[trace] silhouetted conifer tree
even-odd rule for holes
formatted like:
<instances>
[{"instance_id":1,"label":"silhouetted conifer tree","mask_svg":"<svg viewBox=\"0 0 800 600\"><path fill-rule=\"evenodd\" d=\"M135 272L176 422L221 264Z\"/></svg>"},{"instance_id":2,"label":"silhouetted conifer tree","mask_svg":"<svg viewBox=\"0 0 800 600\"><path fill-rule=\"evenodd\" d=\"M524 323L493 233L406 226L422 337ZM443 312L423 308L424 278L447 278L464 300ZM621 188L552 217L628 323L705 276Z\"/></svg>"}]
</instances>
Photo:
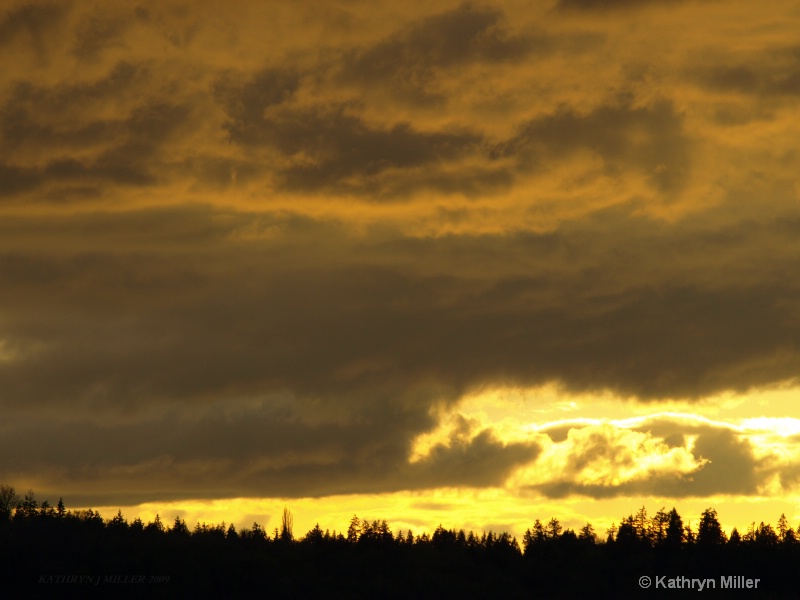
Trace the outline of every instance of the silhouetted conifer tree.
<instances>
[{"instance_id":1,"label":"silhouetted conifer tree","mask_svg":"<svg viewBox=\"0 0 800 600\"><path fill-rule=\"evenodd\" d=\"M611 543L616 541L616 537L618 532L618 529L615 523L612 523L610 527L606 530L606 543Z\"/></svg>"},{"instance_id":2,"label":"silhouetted conifer tree","mask_svg":"<svg viewBox=\"0 0 800 600\"><path fill-rule=\"evenodd\" d=\"M653 545L660 546L664 543L669 522L669 513L666 512L664 507L661 507L650 519L648 527L648 538Z\"/></svg>"},{"instance_id":3,"label":"silhouetted conifer tree","mask_svg":"<svg viewBox=\"0 0 800 600\"><path fill-rule=\"evenodd\" d=\"M123 516L119 508L117 515L110 520L108 524L109 529L116 531L124 530L128 528L128 524L126 520Z\"/></svg>"},{"instance_id":4,"label":"silhouetted conifer tree","mask_svg":"<svg viewBox=\"0 0 800 600\"><path fill-rule=\"evenodd\" d=\"M303 541L314 544L319 544L323 542L324 536L322 531L318 523L307 533Z\"/></svg>"},{"instance_id":5,"label":"silhouetted conifer tree","mask_svg":"<svg viewBox=\"0 0 800 600\"><path fill-rule=\"evenodd\" d=\"M664 542L668 547L676 550L680 547L684 540L684 529L682 519L675 508L673 507L668 516L669 517L667 527L666 534Z\"/></svg>"},{"instance_id":6,"label":"silhouetted conifer tree","mask_svg":"<svg viewBox=\"0 0 800 600\"><path fill-rule=\"evenodd\" d=\"M691 545L696 542L696 537L694 532L691 526L691 521L684 528L684 540L686 544Z\"/></svg>"},{"instance_id":7,"label":"silhouetted conifer tree","mask_svg":"<svg viewBox=\"0 0 800 600\"><path fill-rule=\"evenodd\" d=\"M772 527L768 524L766 524L762 521L759 526L755 530L754 538L756 543L765 546L772 546L778 543L779 540L778 535Z\"/></svg>"},{"instance_id":8,"label":"silhouetted conifer tree","mask_svg":"<svg viewBox=\"0 0 800 600\"><path fill-rule=\"evenodd\" d=\"M250 536L254 540L263 541L267 539L267 535L265 531L260 524L254 521L251 529ZM277 539L282 539L281 537ZM286 541L290 541L290 539Z\"/></svg>"},{"instance_id":9,"label":"silhouetted conifer tree","mask_svg":"<svg viewBox=\"0 0 800 600\"><path fill-rule=\"evenodd\" d=\"M579 535L579 539L592 544L596 543L597 539L594 529L591 523L587 522L585 526L581 528Z\"/></svg>"},{"instance_id":10,"label":"silhouetted conifer tree","mask_svg":"<svg viewBox=\"0 0 800 600\"><path fill-rule=\"evenodd\" d=\"M190 534L188 527L185 522L180 516L176 516L172 527L169 532L169 533L173 535L186 536Z\"/></svg>"},{"instance_id":11,"label":"silhouetted conifer tree","mask_svg":"<svg viewBox=\"0 0 800 600\"><path fill-rule=\"evenodd\" d=\"M777 526L777 530L778 538L780 542L784 542L786 538L787 534L791 529L788 524L788 521L784 513L782 513L778 521Z\"/></svg>"},{"instance_id":12,"label":"silhouetted conifer tree","mask_svg":"<svg viewBox=\"0 0 800 600\"><path fill-rule=\"evenodd\" d=\"M361 523L357 515L354 515L351 520L347 532L347 541L351 543L355 543L358 541L361 531Z\"/></svg>"},{"instance_id":13,"label":"silhouetted conifer tree","mask_svg":"<svg viewBox=\"0 0 800 600\"><path fill-rule=\"evenodd\" d=\"M18 507L20 503L20 499L12 486L2 484L4 485L0 485L0 520L7 520L11 518L12 514Z\"/></svg>"},{"instance_id":14,"label":"silhouetted conifer tree","mask_svg":"<svg viewBox=\"0 0 800 600\"><path fill-rule=\"evenodd\" d=\"M742 542L741 536L736 528L734 527L731 532L728 542L729 545L733 546L737 546Z\"/></svg>"},{"instance_id":15,"label":"silhouetted conifer tree","mask_svg":"<svg viewBox=\"0 0 800 600\"><path fill-rule=\"evenodd\" d=\"M37 514L38 502L33 491L29 489L24 498L17 508L14 514L14 518L25 519L32 518Z\"/></svg>"},{"instance_id":16,"label":"silhouetted conifer tree","mask_svg":"<svg viewBox=\"0 0 800 600\"><path fill-rule=\"evenodd\" d=\"M646 509L643 505L631 519L631 525L633 526L636 536L640 541L649 542L649 521Z\"/></svg>"},{"instance_id":17,"label":"silhouetted conifer tree","mask_svg":"<svg viewBox=\"0 0 800 600\"><path fill-rule=\"evenodd\" d=\"M615 540L617 544L627 546L636 546L640 540L636 527L633 515L631 515L623 519L617 531Z\"/></svg>"},{"instance_id":18,"label":"silhouetted conifer tree","mask_svg":"<svg viewBox=\"0 0 800 600\"><path fill-rule=\"evenodd\" d=\"M701 515L700 521L698 525L697 539L697 543L702 546L719 545L723 544L727 541L717 517L717 512L711 508L707 508Z\"/></svg>"},{"instance_id":19,"label":"silhouetted conifer tree","mask_svg":"<svg viewBox=\"0 0 800 600\"><path fill-rule=\"evenodd\" d=\"M558 519L554 517L552 517L547 526L546 531L547 538L551 540L555 540L560 536L562 531L562 527Z\"/></svg>"},{"instance_id":20,"label":"silhouetted conifer tree","mask_svg":"<svg viewBox=\"0 0 800 600\"><path fill-rule=\"evenodd\" d=\"M160 514L156 514L154 520L146 525L145 531L151 532L160 533L164 532L164 526L160 518Z\"/></svg>"}]
</instances>

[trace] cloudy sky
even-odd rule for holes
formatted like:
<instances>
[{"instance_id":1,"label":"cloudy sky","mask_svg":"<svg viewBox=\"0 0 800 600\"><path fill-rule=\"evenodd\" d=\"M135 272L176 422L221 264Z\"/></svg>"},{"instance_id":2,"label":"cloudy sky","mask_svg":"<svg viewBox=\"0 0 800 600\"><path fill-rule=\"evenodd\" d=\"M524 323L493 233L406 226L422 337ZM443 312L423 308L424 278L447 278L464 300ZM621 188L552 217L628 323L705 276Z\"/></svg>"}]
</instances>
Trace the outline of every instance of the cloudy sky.
<instances>
[{"instance_id":1,"label":"cloudy sky","mask_svg":"<svg viewBox=\"0 0 800 600\"><path fill-rule=\"evenodd\" d=\"M676 506L688 521L712 504L726 527L786 516L800 522L800 229L800 118L800 8L792 1L559 0L411 3L357 0L277 2L4 2L0 20L0 481L74 507L122 508L128 517L156 513L275 526L284 503L294 510L297 528L345 527L353 511L400 526L525 529L536 517L605 526L640 507Z\"/></svg>"}]
</instances>

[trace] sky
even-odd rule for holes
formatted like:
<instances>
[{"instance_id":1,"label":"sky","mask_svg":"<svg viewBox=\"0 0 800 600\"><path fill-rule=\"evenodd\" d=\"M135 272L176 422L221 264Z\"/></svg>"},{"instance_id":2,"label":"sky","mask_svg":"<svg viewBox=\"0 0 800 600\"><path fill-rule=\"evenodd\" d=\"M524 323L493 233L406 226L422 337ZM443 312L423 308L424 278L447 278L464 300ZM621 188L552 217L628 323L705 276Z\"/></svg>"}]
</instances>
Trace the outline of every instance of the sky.
<instances>
[{"instance_id":1,"label":"sky","mask_svg":"<svg viewBox=\"0 0 800 600\"><path fill-rule=\"evenodd\" d=\"M258 2L4 1L0 20L0 481L50 500L129 516L180 515L191 521L279 524L284 505L294 512L296 535L313 527L345 529L353 513L421 531L443 526L523 532L538 517L578 528L589 519L599 531L644 505L651 511L675 505L688 522L713 505L726 529L785 515L800 526L800 166L800 43L800 6L790 0L585 0L406 3L369 0Z\"/></svg>"}]
</instances>

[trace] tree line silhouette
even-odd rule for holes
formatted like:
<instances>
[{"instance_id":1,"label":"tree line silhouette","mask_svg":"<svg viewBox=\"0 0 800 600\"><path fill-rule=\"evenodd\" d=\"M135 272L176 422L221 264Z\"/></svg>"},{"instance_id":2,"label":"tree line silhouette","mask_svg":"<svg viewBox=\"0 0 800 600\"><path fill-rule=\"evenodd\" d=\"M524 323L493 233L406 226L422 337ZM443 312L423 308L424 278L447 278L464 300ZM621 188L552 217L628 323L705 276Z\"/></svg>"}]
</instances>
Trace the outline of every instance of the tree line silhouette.
<instances>
[{"instance_id":1,"label":"tree line silhouette","mask_svg":"<svg viewBox=\"0 0 800 600\"><path fill-rule=\"evenodd\" d=\"M704 510L695 528L684 521L675 508L649 515L643 507L599 535L589 522L577 531L564 527L555 517L545 522L536 519L520 541L506 532L481 532L439 528L432 532L393 531L385 520L367 520L354 515L345 531L322 530L318 524L303 536L295 537L291 511L284 509L280 526L268 533L259 523L238 530L234 525L199 523L192 528L179 516L167 526L158 515L146 524L139 517L130 522L119 512L109 520L93 510L67 510L61 498L54 507L48 501L38 502L32 490L20 498L11 486L0 487L0 597L10 597L207 598L251 597L255 589L272 598L405 598L412 596L503 598L647 597L676 591L640 587L639 576L705 578L737 575L761 580L757 590L705 589L703 598L755 595L760 598L797 598L800 585L793 572L800 559L800 536L782 514L775 527L763 522L726 535L713 508Z\"/></svg>"}]
</instances>

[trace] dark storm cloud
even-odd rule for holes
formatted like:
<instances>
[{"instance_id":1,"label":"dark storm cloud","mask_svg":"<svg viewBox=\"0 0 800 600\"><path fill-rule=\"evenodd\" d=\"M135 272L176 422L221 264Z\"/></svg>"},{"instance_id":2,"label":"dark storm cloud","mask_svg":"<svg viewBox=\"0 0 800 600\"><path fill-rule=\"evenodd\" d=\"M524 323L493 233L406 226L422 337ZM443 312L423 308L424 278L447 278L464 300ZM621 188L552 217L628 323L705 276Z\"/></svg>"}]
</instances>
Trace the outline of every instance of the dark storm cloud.
<instances>
[{"instance_id":1,"label":"dark storm cloud","mask_svg":"<svg viewBox=\"0 0 800 600\"><path fill-rule=\"evenodd\" d=\"M439 71L473 63L494 63L519 60L535 50L544 50L553 43L549 38L510 34L503 24L504 16L502 11L492 8L479 8L466 4L455 9L417 21L386 39L366 48L346 53L339 68L341 79L347 83L356 83L372 89L386 86L400 97L418 104L442 103L447 99L436 87Z\"/></svg>"},{"instance_id":2,"label":"dark storm cloud","mask_svg":"<svg viewBox=\"0 0 800 600\"><path fill-rule=\"evenodd\" d=\"M101 119L89 114L83 119L60 119L61 114L74 114L115 105L122 106L124 97L146 82L148 76L145 67L121 61L97 81L52 85L36 85L29 82L20 82L15 85L12 92L0 111L0 127L2 132L0 147L6 155L37 147L48 148L55 147L73 151L102 143L110 143L123 132L120 124L121 118Z\"/></svg>"},{"instance_id":3,"label":"dark storm cloud","mask_svg":"<svg viewBox=\"0 0 800 600\"><path fill-rule=\"evenodd\" d=\"M16 7L6 11L0 18L0 48L21 37L26 36L40 54L44 52L44 46L45 38L53 32L53 30L61 26L65 16L69 13L71 2L33 2L28 4L22 3Z\"/></svg>"},{"instance_id":4,"label":"dark storm cloud","mask_svg":"<svg viewBox=\"0 0 800 600\"><path fill-rule=\"evenodd\" d=\"M625 102L601 106L586 115L567 109L523 123L509 140L491 142L475 130L416 131L408 122L381 126L367 123L359 114L363 108L357 103L297 107L289 101L297 88L297 78L282 72L266 71L245 84L232 85L230 77L217 85L217 95L230 118L226 125L231 141L246 146L266 146L276 149L290 164L277 170L280 186L293 191L327 191L365 194L369 198L408 196L422 188L473 195L481 191L508 188L514 183L514 171L504 158L514 160L520 173L542 172L581 151L590 150L602 159L606 175L618 176L632 169L644 173L655 188L665 193L674 193L683 187L689 175L690 144L683 132L682 117L666 100L647 107L632 107ZM486 167L459 166L459 159L479 159Z\"/></svg>"},{"instance_id":5,"label":"dark storm cloud","mask_svg":"<svg viewBox=\"0 0 800 600\"><path fill-rule=\"evenodd\" d=\"M447 98L431 87L439 71L470 64L515 61L549 42L528 36L513 36L502 27L503 11L465 6L418 21L385 39L363 49L348 51L329 63L321 63L314 72L288 68L268 68L250 77L228 72L215 83L215 96L229 117L224 126L233 142L250 148L264 146L278 150L287 164L277 167L277 184L283 189L296 192L321 191L360 195L370 198L407 198L422 190L473 195L509 187L514 179L507 165L461 166L459 160L469 158L484 161L490 144L475 126L420 131L408 122L371 122L364 118L365 107L361 101L302 103L295 98L305 77L308 83L333 72L342 83L364 85L372 91L387 88L393 100L413 97L415 102L443 102Z\"/></svg>"},{"instance_id":6,"label":"dark storm cloud","mask_svg":"<svg viewBox=\"0 0 800 600\"><path fill-rule=\"evenodd\" d=\"M269 107L284 102L295 93L299 85L299 74L290 70L272 68L264 70L247 79L237 73L225 73L215 84L214 93L217 100L222 104L229 119L225 126L234 142L245 144L254 144L263 143L271 138L263 131L268 125L264 112Z\"/></svg>"},{"instance_id":7,"label":"dark storm cloud","mask_svg":"<svg viewBox=\"0 0 800 600\"><path fill-rule=\"evenodd\" d=\"M498 485L517 467L536 458L536 445L499 443L488 431L471 438L456 437L417 463L408 464L412 439L436 426L429 408L443 402L453 403L471 387L493 382L535 384L557 379L572 389L612 389L642 397L696 396L785 378L797 373L795 278L784 276L799 267L785 260L774 281L759 287L718 286L703 277L690 286L608 285L614 274L659 270L658 256L691 258L756 244L771 228L677 234L645 219L632 228L619 211L555 233L427 239L353 239L345 225L288 214L258 215L195 207L129 212L124 221L107 214L41 219L15 217L0 224L1 240L17 249L0 253L1 340L0 403L6 417L1 472L48 472L54 488L79 481L84 500L96 504L110 486L141 499L247 494L310 495L425 488L440 485ZM601 496L648 492L677 495L752 492L755 464L746 443L727 432L698 431L697 455L712 461L692 476L594 488L559 481L541 490L550 495L571 492ZM617 451L599 443L576 457L576 465ZM649 428L665 437L689 430L655 423ZM46 441L30 450L19 437ZM791 223L781 235L794 236Z\"/></svg>"},{"instance_id":8,"label":"dark storm cloud","mask_svg":"<svg viewBox=\"0 0 800 600\"><path fill-rule=\"evenodd\" d=\"M659 190L672 193L687 175L686 148L679 117L666 102L647 108L601 107L586 115L568 109L523 123L511 140L491 139L476 121L420 128L406 119L368 117L367 98L342 96L336 86L369 83L372 90L384 87L395 100L410 90L421 96L443 93L427 86L440 76L449 81L459 78L453 69L496 63L510 66L548 48L571 43L576 34L568 33L560 38L510 32L502 9L465 6L417 20L371 45L332 52L331 57L310 61L293 57L251 73L234 69L209 71L212 96L226 117L218 124L243 151L238 157L224 156L223 148L190 145L189 157L181 155L192 128L205 127L204 121L221 115L197 109L198 98L186 96L179 81L151 60L117 62L97 79L40 84L27 81L16 83L0 113L4 195L17 195L47 186L46 198L80 199L83 190L90 196L101 196L105 185L152 186L186 176L217 189L228 189L230 182L261 184L287 192L357 195L363 200L408 199L424 191L475 197L512 188L516 179L511 163L496 159L501 156L517 160L523 174L542 163L554 163L586 148L602 156L608 173L619 173L630 167L644 171ZM124 48L130 20L123 13L95 11L75 18L75 51L81 58L97 62L109 46ZM33 164L25 160L37 147L49 150Z\"/></svg>"},{"instance_id":9,"label":"dark storm cloud","mask_svg":"<svg viewBox=\"0 0 800 600\"><path fill-rule=\"evenodd\" d=\"M674 192L684 184L689 174L690 160L690 142L683 133L682 117L669 102L663 101L648 107L635 107L625 104L600 106L587 114L579 114L568 108L550 115L539 117L524 124L515 136L498 147L498 154L517 157L522 169L529 170L545 167L547 162L559 159L581 150L591 150L603 160L605 170L612 175L625 172L632 168L645 173L653 185L664 192Z\"/></svg>"},{"instance_id":10,"label":"dark storm cloud","mask_svg":"<svg viewBox=\"0 0 800 600\"><path fill-rule=\"evenodd\" d=\"M3 404L34 398L43 406L63 397L103 403L203 397L235 389L291 389L307 395L341 394L428 379L459 391L489 381L536 385L557 379L573 390L608 389L645 398L699 397L726 389L740 390L795 376L800 362L797 352L797 260L783 259L780 271L762 270L760 283L744 286L694 275L682 283L636 277L661 268L659 258L694 260L715 251L721 266L727 253L735 265L739 244L759 244L771 230L754 228L747 234L666 236L663 226L640 220L619 230L596 224L556 234L464 237L353 243L342 226L277 216L269 219L191 210L139 215L127 228L116 224L116 238L99 225L110 217L85 217L82 226L64 222L72 231L41 242L66 244L81 230L92 231L98 246L117 238L130 243L116 251L88 249L55 257L45 248L1 253L6 339L36 342L40 349L19 363L2 366ZM247 229L268 234L260 239L235 241ZM136 234L160 219L159 235ZM626 271L633 280L622 288L614 279ZM16 234L9 225L5 238L13 243ZM52 307L44 313L31 312L31 306ZM45 380L33 376L44 369L52 374ZM428 272L418 269L424 256Z\"/></svg>"},{"instance_id":11,"label":"dark storm cloud","mask_svg":"<svg viewBox=\"0 0 800 600\"><path fill-rule=\"evenodd\" d=\"M245 145L263 145L277 149L291 163L278 171L281 187L294 191L322 190L364 192L379 190L382 182L373 180L386 171L433 167L435 175L422 178L419 184L448 188L473 187L469 180L460 186L461 171L449 177L434 170L441 164L478 153L482 139L479 134L469 131L418 131L406 122L383 127L369 124L358 115L359 105L316 105L306 108L283 105L270 109L272 105L280 104L292 94L297 80L284 74L269 72L258 76L238 89L231 89L222 84L217 85L217 96L222 99L230 120L226 125L231 141ZM389 195L397 195L398 189L389 189ZM409 187L409 179L399 183ZM488 182L493 180L489 173Z\"/></svg>"},{"instance_id":12,"label":"dark storm cloud","mask_svg":"<svg viewBox=\"0 0 800 600\"><path fill-rule=\"evenodd\" d=\"M107 48L120 45L120 36L130 24L130 20L119 17L93 15L78 25L73 51L78 60L96 60Z\"/></svg>"},{"instance_id":13,"label":"dark storm cloud","mask_svg":"<svg viewBox=\"0 0 800 600\"><path fill-rule=\"evenodd\" d=\"M133 502L182 497L227 497L253 494L265 496L304 496L425 489L443 486L500 486L514 468L531 461L539 454L536 444L502 444L486 429L470 440L453 439L449 446L437 445L425 459L411 464L407 462L412 434L434 424L424 410L387 409L386 404L366 403L358 420L346 423L308 424L292 413L292 404L274 400L243 408L215 405L201 416L174 414L132 422L102 423L75 422L65 429L63 423L45 419L7 423L0 442L6 464L29 464L48 473L54 493L68 495L72 503L113 503L123 499ZM35 448L27 448L24 439L42 440ZM104 491L109 481L114 482L114 493Z\"/></svg>"},{"instance_id":14,"label":"dark storm cloud","mask_svg":"<svg viewBox=\"0 0 800 600\"><path fill-rule=\"evenodd\" d=\"M303 191L332 189L336 191L350 191L347 180L354 176L361 180L353 186L355 192L367 192L380 186L380 182L373 183L370 179L390 170L408 170L421 167L435 166L476 152L481 137L471 132L419 132L406 123L397 124L387 129L374 129L357 117L349 115L340 107L307 113L281 114L275 122L274 137L282 151L294 155L302 149L316 159L314 164L299 164L286 168L282 173L283 185L290 190ZM459 188L460 173L450 177L438 173L442 187ZM427 180L428 185L436 183L436 178ZM396 195L397 190L390 189L387 194Z\"/></svg>"},{"instance_id":15,"label":"dark storm cloud","mask_svg":"<svg viewBox=\"0 0 800 600\"><path fill-rule=\"evenodd\" d=\"M800 94L800 48L794 47L773 50L749 57L750 63L717 64L706 66L696 66L690 69L688 74L693 82L713 91L769 97L794 96Z\"/></svg>"},{"instance_id":16,"label":"dark storm cloud","mask_svg":"<svg viewBox=\"0 0 800 600\"><path fill-rule=\"evenodd\" d=\"M154 184L157 180L144 165L134 165L138 154L146 154L148 148L134 145L120 147L112 152L101 155L96 163L85 164L76 160L65 159L50 162L42 168L24 168L0 166L0 183L3 187L0 196L11 196L38 188L46 184L59 186L58 193L42 197L52 201L57 201L64 198L59 192L70 190L70 184L78 183L89 184L97 182L106 182L129 186L144 186ZM116 159L127 154L133 162L127 165Z\"/></svg>"},{"instance_id":17,"label":"dark storm cloud","mask_svg":"<svg viewBox=\"0 0 800 600\"><path fill-rule=\"evenodd\" d=\"M0 112L0 127L2 131L0 175L0 196L11 196L45 186L63 189L63 185L107 183L129 186L143 186L156 184L163 162L161 153L179 130L187 124L191 111L189 106L144 98L120 117L100 118L91 116L91 107L104 105L132 86L141 84L146 77L145 71L127 63L119 63L108 75L90 83L68 84L52 87L36 86L26 83L18 84ZM25 155L37 146L45 148L53 158L37 165L18 164L18 155ZM86 118L60 120L56 117L63 112L84 114Z\"/></svg>"},{"instance_id":18,"label":"dark storm cloud","mask_svg":"<svg viewBox=\"0 0 800 600\"><path fill-rule=\"evenodd\" d=\"M41 178L35 170L31 169L16 168L0 164L0 190L1 188L0 196L22 193L34 188L39 184Z\"/></svg>"},{"instance_id":19,"label":"dark storm cloud","mask_svg":"<svg viewBox=\"0 0 800 600\"><path fill-rule=\"evenodd\" d=\"M725 233L704 231L664 237L665 230L641 220L625 220L627 231L618 230L608 222L603 233L592 228L544 235L520 235L513 238L455 238L407 242L407 251L433 262L447 255L477 262L499 274L490 281L473 282L451 279L446 283L454 288L442 295L456 299L436 320L441 335L427 344L425 356L441 356L443 370L532 383L556 378L574 389L608 388L645 398L699 396L721 389L737 389L794 376L798 369L795 290L794 283L765 268L762 284L746 286L689 277L684 284L655 282L644 274L666 259L692 261L711 252L722 265L740 243L748 246L771 235L774 225L754 226L744 233L738 226ZM635 280L641 273L646 279L621 291L613 282L616 274L626 272ZM528 274L500 276L504 261L522 261ZM797 262L789 259L780 263L787 273L797 272ZM766 361L758 365L757 355Z\"/></svg>"}]
</instances>

